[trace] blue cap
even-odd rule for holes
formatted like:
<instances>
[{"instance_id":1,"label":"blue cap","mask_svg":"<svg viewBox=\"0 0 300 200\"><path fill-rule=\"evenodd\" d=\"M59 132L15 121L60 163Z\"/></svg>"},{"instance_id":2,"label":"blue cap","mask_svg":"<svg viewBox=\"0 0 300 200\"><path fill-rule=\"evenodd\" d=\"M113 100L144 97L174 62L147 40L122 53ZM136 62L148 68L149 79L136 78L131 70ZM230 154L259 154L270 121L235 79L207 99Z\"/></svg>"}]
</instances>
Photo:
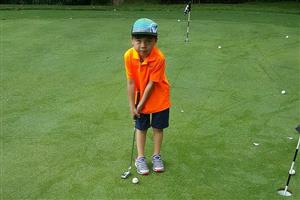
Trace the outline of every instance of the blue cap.
<instances>
[{"instance_id":1,"label":"blue cap","mask_svg":"<svg viewBox=\"0 0 300 200\"><path fill-rule=\"evenodd\" d=\"M156 23L150 19L145 18L141 18L141 19L136 20L134 24L133 25L131 34L134 35L150 35L157 36L157 31L158 27L157 23Z\"/></svg>"}]
</instances>

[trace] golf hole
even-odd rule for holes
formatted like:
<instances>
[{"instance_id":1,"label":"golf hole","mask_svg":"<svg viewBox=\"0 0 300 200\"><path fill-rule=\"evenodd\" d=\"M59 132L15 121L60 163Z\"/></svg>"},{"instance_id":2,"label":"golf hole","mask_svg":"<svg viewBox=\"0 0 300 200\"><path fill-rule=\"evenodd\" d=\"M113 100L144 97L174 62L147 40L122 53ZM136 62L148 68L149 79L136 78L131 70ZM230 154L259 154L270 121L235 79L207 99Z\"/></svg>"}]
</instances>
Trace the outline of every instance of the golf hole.
<instances>
[{"instance_id":1,"label":"golf hole","mask_svg":"<svg viewBox=\"0 0 300 200\"><path fill-rule=\"evenodd\" d=\"M278 188L277 193L282 196L288 196L286 197L292 196L292 192L288 190L284 191L286 190L283 188L280 189L279 190Z\"/></svg>"}]
</instances>

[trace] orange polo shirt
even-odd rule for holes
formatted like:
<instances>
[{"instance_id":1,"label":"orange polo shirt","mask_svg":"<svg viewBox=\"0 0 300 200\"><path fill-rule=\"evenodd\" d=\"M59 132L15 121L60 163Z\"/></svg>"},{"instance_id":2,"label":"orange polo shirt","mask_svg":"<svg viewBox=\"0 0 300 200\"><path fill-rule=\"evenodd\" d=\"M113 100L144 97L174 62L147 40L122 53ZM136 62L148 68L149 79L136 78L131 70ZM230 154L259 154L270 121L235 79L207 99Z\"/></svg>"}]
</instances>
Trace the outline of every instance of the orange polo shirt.
<instances>
[{"instance_id":1,"label":"orange polo shirt","mask_svg":"<svg viewBox=\"0 0 300 200\"><path fill-rule=\"evenodd\" d=\"M162 52L156 47L154 47L148 57L141 63L139 56L137 51L133 48L128 49L124 55L126 73L127 79L133 79L135 82L135 95L139 90L140 94L140 98L142 98L146 87L149 81L150 80L154 82L154 86L149 97L147 99L141 112L145 114L154 113L162 111L170 107L170 86L165 73L165 58Z\"/></svg>"}]
</instances>

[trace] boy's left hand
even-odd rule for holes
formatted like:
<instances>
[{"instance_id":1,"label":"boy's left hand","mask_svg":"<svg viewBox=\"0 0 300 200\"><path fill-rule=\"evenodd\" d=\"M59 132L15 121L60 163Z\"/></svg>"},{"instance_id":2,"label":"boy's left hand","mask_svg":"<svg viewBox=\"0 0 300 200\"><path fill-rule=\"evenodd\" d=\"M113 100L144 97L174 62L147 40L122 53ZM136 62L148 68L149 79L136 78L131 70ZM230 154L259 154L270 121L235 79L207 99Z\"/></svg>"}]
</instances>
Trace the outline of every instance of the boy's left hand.
<instances>
[{"instance_id":1,"label":"boy's left hand","mask_svg":"<svg viewBox=\"0 0 300 200\"><path fill-rule=\"evenodd\" d=\"M138 113L136 108L133 108L131 111L131 112L133 119L139 118L140 116L140 114Z\"/></svg>"},{"instance_id":2,"label":"boy's left hand","mask_svg":"<svg viewBox=\"0 0 300 200\"><path fill-rule=\"evenodd\" d=\"M138 104L138 106L136 108L137 113L140 114L142 109L142 105L140 104Z\"/></svg>"}]
</instances>

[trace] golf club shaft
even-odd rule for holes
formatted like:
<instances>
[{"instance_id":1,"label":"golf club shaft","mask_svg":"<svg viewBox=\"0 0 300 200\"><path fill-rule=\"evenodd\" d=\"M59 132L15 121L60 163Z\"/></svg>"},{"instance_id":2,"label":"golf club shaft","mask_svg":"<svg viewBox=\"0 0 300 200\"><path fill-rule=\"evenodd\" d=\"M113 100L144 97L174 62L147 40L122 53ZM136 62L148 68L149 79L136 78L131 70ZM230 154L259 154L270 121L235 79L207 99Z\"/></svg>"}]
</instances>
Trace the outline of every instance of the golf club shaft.
<instances>
[{"instance_id":1,"label":"golf club shaft","mask_svg":"<svg viewBox=\"0 0 300 200\"><path fill-rule=\"evenodd\" d=\"M136 130L135 124L136 124L137 117L135 115L133 118L134 122L134 126L133 137L132 141L131 156L129 170L132 168L133 155L134 151L135 140ZM136 99L135 106L137 107L140 100L140 93L138 90L136 94Z\"/></svg>"},{"instance_id":2,"label":"golf club shaft","mask_svg":"<svg viewBox=\"0 0 300 200\"><path fill-rule=\"evenodd\" d=\"M132 143L131 156L129 169L133 168L132 167L133 154L134 152L135 138L136 129L134 126L133 136Z\"/></svg>"}]
</instances>

